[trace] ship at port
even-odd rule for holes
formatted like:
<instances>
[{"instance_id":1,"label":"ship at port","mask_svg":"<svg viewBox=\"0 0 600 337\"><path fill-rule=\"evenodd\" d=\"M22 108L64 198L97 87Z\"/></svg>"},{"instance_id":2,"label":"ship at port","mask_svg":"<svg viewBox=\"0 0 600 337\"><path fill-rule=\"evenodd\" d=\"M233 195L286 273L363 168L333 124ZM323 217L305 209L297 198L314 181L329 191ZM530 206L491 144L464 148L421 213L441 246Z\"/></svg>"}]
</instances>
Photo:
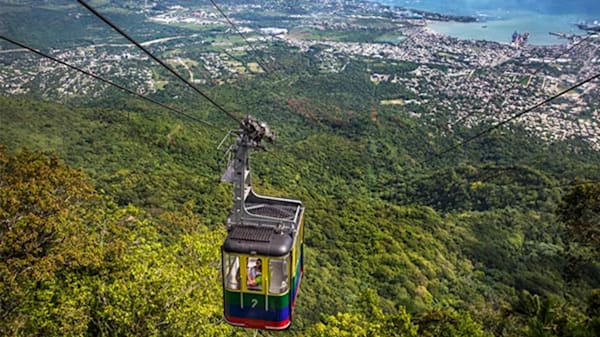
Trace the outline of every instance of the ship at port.
<instances>
[{"instance_id":1,"label":"ship at port","mask_svg":"<svg viewBox=\"0 0 600 337\"><path fill-rule=\"evenodd\" d=\"M589 32L600 32L600 22L599 22L596 20L591 23L584 23L586 22L581 23L577 23L576 25L579 29L588 31Z\"/></svg>"}]
</instances>

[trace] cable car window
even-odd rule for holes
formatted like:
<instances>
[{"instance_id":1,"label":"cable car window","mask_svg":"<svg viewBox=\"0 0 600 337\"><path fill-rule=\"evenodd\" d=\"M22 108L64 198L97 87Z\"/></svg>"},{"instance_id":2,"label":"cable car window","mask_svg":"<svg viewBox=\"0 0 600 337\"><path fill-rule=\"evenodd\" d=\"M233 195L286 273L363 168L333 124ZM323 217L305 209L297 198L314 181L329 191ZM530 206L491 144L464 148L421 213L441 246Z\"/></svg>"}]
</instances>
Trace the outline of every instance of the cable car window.
<instances>
[{"instance_id":1,"label":"cable car window","mask_svg":"<svg viewBox=\"0 0 600 337\"><path fill-rule=\"evenodd\" d=\"M240 289L240 265L239 256L231 255L225 253L223 259L224 260L223 267L223 273L225 282L225 286L227 289L238 290Z\"/></svg>"},{"instance_id":2,"label":"cable car window","mask_svg":"<svg viewBox=\"0 0 600 337\"><path fill-rule=\"evenodd\" d=\"M287 257L284 259L279 259L271 258L269 262L269 292L276 294L284 293L288 288L288 259Z\"/></svg>"},{"instance_id":3,"label":"cable car window","mask_svg":"<svg viewBox=\"0 0 600 337\"><path fill-rule=\"evenodd\" d=\"M248 262L247 265L248 269L247 274L247 288L250 290L254 290L261 291L263 284L263 273L262 258L248 258Z\"/></svg>"}]
</instances>

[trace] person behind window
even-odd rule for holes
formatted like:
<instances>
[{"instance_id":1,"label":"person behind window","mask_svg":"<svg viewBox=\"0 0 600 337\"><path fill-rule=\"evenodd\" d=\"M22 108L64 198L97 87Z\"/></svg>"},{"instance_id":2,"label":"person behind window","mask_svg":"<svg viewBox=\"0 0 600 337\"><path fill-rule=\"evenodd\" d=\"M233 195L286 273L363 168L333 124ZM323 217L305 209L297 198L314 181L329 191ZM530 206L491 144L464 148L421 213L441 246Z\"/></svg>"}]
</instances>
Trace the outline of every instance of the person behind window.
<instances>
[{"instance_id":1,"label":"person behind window","mask_svg":"<svg viewBox=\"0 0 600 337\"><path fill-rule=\"evenodd\" d=\"M262 285L262 262L260 258L258 258L254 266L250 268L250 269L248 273L248 283L247 281L248 286L253 288L254 289L260 289Z\"/></svg>"}]
</instances>

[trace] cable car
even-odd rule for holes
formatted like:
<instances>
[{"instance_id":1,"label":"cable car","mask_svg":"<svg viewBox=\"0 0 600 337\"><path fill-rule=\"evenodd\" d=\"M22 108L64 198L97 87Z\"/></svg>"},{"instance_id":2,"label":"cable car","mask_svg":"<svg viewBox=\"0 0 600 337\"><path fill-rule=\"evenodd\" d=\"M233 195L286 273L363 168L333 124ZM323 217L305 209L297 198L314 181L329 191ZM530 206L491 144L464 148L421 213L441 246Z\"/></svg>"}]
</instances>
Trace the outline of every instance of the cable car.
<instances>
[{"instance_id":1,"label":"cable car","mask_svg":"<svg viewBox=\"0 0 600 337\"><path fill-rule=\"evenodd\" d=\"M253 191L250 178L249 150L262 149L261 143L263 139L272 142L275 138L267 126L250 117L243 119L241 129L237 131L237 142L232 148L233 155L226 171L221 180L233 184L234 204L226 222L228 234L221 248L222 256L223 300L225 321L233 325L254 329L281 330L290 327L293 312L303 274L303 222L304 208L299 200L260 196Z\"/></svg>"}]
</instances>

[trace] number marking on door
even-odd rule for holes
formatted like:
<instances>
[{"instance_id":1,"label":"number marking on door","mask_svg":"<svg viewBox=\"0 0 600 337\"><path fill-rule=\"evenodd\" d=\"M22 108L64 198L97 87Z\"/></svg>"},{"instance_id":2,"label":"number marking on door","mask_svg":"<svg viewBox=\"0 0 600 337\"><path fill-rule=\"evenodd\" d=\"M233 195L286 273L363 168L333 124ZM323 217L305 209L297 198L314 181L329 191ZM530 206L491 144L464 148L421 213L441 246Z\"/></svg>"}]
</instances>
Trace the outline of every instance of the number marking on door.
<instances>
[{"instance_id":1,"label":"number marking on door","mask_svg":"<svg viewBox=\"0 0 600 337\"><path fill-rule=\"evenodd\" d=\"M252 299L251 302L251 308L255 308L257 306L258 302L258 300L256 299Z\"/></svg>"}]
</instances>

